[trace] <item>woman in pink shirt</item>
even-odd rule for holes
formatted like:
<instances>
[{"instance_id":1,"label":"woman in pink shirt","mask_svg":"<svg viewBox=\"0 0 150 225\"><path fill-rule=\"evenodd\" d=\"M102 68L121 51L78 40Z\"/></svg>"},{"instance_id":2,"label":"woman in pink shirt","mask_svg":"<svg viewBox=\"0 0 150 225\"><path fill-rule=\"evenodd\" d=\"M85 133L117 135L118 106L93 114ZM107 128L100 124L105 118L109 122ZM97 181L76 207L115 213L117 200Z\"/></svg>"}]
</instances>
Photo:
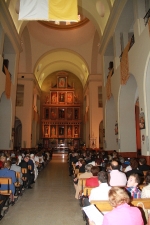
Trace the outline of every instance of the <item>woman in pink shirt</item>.
<instances>
[{"instance_id":1,"label":"woman in pink shirt","mask_svg":"<svg viewBox=\"0 0 150 225\"><path fill-rule=\"evenodd\" d=\"M110 203L114 208L113 210L105 214L104 217L102 225L144 225L144 224L140 210L136 207L132 207L129 205L128 204L130 200L130 199L127 193L124 189L118 187L114 187L112 188L111 188L108 195L109 195L109 199ZM95 224L93 222L89 224L91 225Z\"/></svg>"},{"instance_id":2,"label":"woman in pink shirt","mask_svg":"<svg viewBox=\"0 0 150 225\"><path fill-rule=\"evenodd\" d=\"M110 203L114 208L112 211L106 214L105 214L104 218L103 223L102 225L124 225L144 225L144 224L140 210L136 207L132 207L129 205L128 204L130 200L130 199L127 193L124 189L118 187L115 187L111 188L108 195L109 195L109 199Z\"/></svg>"}]
</instances>

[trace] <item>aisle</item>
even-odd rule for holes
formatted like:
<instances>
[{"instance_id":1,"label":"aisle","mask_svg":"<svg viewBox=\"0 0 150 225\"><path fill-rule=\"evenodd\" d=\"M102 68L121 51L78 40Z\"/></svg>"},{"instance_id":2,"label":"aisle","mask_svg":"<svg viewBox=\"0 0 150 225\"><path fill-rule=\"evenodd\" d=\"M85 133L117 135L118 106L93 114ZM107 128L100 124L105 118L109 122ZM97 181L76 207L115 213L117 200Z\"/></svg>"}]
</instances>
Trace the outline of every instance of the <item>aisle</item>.
<instances>
[{"instance_id":1,"label":"aisle","mask_svg":"<svg viewBox=\"0 0 150 225\"><path fill-rule=\"evenodd\" d=\"M0 223L2 225L63 225L75 225L79 224L82 225L86 225L82 218L81 211L78 201L74 197L74 189L71 178L68 175L68 164L66 161L66 157L63 153L59 155L54 155L54 156L51 162L49 162L45 169L40 173L38 178L36 182L33 186L33 189L27 189L21 198L20 196L19 199L14 206L10 206L9 211L5 216Z\"/></svg>"}]
</instances>

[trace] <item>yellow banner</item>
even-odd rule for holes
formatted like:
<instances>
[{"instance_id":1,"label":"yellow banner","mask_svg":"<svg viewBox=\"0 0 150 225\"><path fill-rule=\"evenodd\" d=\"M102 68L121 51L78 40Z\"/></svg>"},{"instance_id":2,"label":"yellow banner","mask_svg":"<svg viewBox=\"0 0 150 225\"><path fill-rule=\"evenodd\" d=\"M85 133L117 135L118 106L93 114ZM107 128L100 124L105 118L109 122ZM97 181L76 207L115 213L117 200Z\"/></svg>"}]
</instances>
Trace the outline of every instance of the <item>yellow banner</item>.
<instances>
[{"instance_id":1,"label":"yellow banner","mask_svg":"<svg viewBox=\"0 0 150 225\"><path fill-rule=\"evenodd\" d=\"M49 20L60 21L64 21L77 22L78 20L78 13L77 0L49 0Z\"/></svg>"}]
</instances>

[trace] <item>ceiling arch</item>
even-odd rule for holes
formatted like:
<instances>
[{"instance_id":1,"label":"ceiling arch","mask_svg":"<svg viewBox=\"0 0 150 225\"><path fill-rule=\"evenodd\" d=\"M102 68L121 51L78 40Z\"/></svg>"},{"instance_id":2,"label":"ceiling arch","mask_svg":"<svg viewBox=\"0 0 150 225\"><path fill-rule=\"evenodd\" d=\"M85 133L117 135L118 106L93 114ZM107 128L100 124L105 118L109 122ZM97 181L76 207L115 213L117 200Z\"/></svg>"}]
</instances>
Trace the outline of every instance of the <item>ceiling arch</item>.
<instances>
[{"instance_id":1,"label":"ceiling arch","mask_svg":"<svg viewBox=\"0 0 150 225\"><path fill-rule=\"evenodd\" d=\"M94 23L97 30L100 36L103 34L105 27L109 17L111 8L115 1L116 0L78 0L78 6L80 9L79 11L86 17ZM18 16L19 8L17 11L17 7L19 7L19 0L11 0L9 4L9 10L12 17L17 30L20 35L21 35L22 32L25 26L26 26L28 22L26 21L20 21L18 20ZM98 9L98 6L102 7Z\"/></svg>"},{"instance_id":2,"label":"ceiling arch","mask_svg":"<svg viewBox=\"0 0 150 225\"><path fill-rule=\"evenodd\" d=\"M66 70L69 71L77 76L80 80L83 86L85 85L87 78L89 74L89 69L86 62L85 61L80 55L75 52L65 49L56 49L58 50L53 50L45 54L41 57L40 57L35 66L34 71L35 76L38 82L40 87L41 87L43 82L46 78L48 76L52 73L56 71L62 70Z\"/></svg>"}]
</instances>

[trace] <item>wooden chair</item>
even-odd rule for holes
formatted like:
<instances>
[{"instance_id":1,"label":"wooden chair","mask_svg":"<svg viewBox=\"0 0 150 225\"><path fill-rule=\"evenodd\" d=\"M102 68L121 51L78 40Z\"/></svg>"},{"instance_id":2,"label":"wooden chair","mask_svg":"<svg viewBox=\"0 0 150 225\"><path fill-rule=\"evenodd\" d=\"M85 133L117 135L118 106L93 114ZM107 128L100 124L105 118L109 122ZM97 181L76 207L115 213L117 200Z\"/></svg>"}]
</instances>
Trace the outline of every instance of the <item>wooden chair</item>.
<instances>
[{"instance_id":1,"label":"wooden chair","mask_svg":"<svg viewBox=\"0 0 150 225\"><path fill-rule=\"evenodd\" d=\"M20 172L16 172L16 176L17 182L16 181L15 186L16 190L15 195L20 196L18 195L22 195L22 186L19 181L21 178L21 173Z\"/></svg>"},{"instance_id":2,"label":"wooden chair","mask_svg":"<svg viewBox=\"0 0 150 225\"><path fill-rule=\"evenodd\" d=\"M6 190L0 190L0 194L3 195L9 196L12 192L10 189L10 185L12 184L12 178L7 177L9 178L1 177L0 178L0 185L6 185L7 186Z\"/></svg>"},{"instance_id":3,"label":"wooden chair","mask_svg":"<svg viewBox=\"0 0 150 225\"><path fill-rule=\"evenodd\" d=\"M0 185L6 185L6 189L4 190L0 190L0 194L4 196L5 196L5 201L4 206L5 204L8 209L9 206L9 197L12 193L11 189L10 191L10 186L12 183L12 178L8 177L9 178L4 177L0 177ZM2 202L1 203L2 205Z\"/></svg>"},{"instance_id":4,"label":"wooden chair","mask_svg":"<svg viewBox=\"0 0 150 225\"><path fill-rule=\"evenodd\" d=\"M77 177L79 180L79 176L84 173L79 173L78 172Z\"/></svg>"},{"instance_id":5,"label":"wooden chair","mask_svg":"<svg viewBox=\"0 0 150 225\"><path fill-rule=\"evenodd\" d=\"M23 186L24 188L27 184L27 171L28 173L27 168L22 168L21 170L22 174Z\"/></svg>"},{"instance_id":6,"label":"wooden chair","mask_svg":"<svg viewBox=\"0 0 150 225\"><path fill-rule=\"evenodd\" d=\"M91 190L94 188L85 187L83 193L85 196L89 196L91 192Z\"/></svg>"},{"instance_id":7,"label":"wooden chair","mask_svg":"<svg viewBox=\"0 0 150 225\"><path fill-rule=\"evenodd\" d=\"M82 193L83 193L86 181L87 178L81 178L77 181L80 182L81 189Z\"/></svg>"},{"instance_id":8,"label":"wooden chair","mask_svg":"<svg viewBox=\"0 0 150 225\"><path fill-rule=\"evenodd\" d=\"M28 165L28 170L30 170L31 172L32 167L31 169L31 165Z\"/></svg>"},{"instance_id":9,"label":"wooden chair","mask_svg":"<svg viewBox=\"0 0 150 225\"><path fill-rule=\"evenodd\" d=\"M79 171L79 169L75 169L74 171L74 175L78 175Z\"/></svg>"}]
</instances>

